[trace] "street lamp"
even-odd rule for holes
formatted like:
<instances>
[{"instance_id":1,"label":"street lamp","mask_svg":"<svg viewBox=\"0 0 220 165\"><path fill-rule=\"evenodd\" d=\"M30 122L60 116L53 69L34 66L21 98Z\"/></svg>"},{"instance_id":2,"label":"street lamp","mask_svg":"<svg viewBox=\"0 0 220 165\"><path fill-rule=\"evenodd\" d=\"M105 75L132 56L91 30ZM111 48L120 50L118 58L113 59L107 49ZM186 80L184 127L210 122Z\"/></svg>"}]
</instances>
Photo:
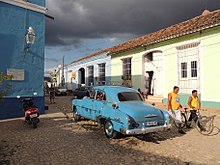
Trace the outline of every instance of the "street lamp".
<instances>
[{"instance_id":1,"label":"street lamp","mask_svg":"<svg viewBox=\"0 0 220 165\"><path fill-rule=\"evenodd\" d=\"M29 27L25 36L26 46L24 49L25 53L26 54L29 50L30 46L34 44L35 40L35 36L36 36L32 27Z\"/></svg>"}]
</instances>

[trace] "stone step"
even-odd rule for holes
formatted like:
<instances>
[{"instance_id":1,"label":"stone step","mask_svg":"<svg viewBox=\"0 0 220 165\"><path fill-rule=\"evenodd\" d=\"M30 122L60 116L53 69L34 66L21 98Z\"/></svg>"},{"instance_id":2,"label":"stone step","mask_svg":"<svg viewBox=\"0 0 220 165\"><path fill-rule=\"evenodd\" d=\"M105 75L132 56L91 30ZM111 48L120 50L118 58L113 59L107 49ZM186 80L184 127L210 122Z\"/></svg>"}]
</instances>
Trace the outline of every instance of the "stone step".
<instances>
[{"instance_id":1,"label":"stone step","mask_svg":"<svg viewBox=\"0 0 220 165\"><path fill-rule=\"evenodd\" d=\"M157 96L152 96L148 95L148 98L146 100L149 102L158 102L162 103L163 97Z\"/></svg>"}]
</instances>

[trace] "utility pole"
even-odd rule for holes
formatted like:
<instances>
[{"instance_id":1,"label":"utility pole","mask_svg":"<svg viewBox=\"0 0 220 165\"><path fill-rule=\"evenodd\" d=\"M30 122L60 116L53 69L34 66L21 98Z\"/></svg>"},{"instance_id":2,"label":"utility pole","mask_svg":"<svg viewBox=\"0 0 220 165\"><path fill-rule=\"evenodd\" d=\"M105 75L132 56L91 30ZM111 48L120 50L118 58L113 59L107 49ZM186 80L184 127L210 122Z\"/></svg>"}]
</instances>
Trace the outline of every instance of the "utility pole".
<instances>
[{"instance_id":1,"label":"utility pole","mask_svg":"<svg viewBox=\"0 0 220 165\"><path fill-rule=\"evenodd\" d=\"M62 71L61 84L63 88L65 84L64 71L64 54L62 57L62 64L61 65Z\"/></svg>"}]
</instances>

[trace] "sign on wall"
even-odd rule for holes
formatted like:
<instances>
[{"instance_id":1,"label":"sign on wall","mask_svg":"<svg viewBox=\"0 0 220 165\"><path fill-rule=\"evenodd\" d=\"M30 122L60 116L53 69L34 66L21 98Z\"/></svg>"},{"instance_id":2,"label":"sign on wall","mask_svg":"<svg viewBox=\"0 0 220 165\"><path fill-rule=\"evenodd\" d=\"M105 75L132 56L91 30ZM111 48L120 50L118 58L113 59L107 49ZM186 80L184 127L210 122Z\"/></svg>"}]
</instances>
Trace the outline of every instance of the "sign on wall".
<instances>
[{"instance_id":1,"label":"sign on wall","mask_svg":"<svg viewBox=\"0 0 220 165\"><path fill-rule=\"evenodd\" d=\"M74 71L72 74L72 78L76 78L76 73Z\"/></svg>"},{"instance_id":2,"label":"sign on wall","mask_svg":"<svg viewBox=\"0 0 220 165\"><path fill-rule=\"evenodd\" d=\"M24 79L24 69L14 69L11 68L7 69L7 75L12 75L12 80L14 80L23 81Z\"/></svg>"}]
</instances>

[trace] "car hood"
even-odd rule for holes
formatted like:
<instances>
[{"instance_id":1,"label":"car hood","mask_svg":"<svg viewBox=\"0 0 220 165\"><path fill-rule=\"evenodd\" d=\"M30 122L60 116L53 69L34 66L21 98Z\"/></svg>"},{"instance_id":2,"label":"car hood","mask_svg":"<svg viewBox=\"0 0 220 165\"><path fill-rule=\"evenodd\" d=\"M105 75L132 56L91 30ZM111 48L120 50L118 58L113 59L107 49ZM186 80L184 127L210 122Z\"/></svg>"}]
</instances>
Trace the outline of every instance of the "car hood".
<instances>
[{"instance_id":1,"label":"car hood","mask_svg":"<svg viewBox=\"0 0 220 165\"><path fill-rule=\"evenodd\" d=\"M131 117L137 122L139 122L151 120L164 120L164 118L163 114L160 109L157 108L153 106L146 103L147 102L135 101L127 101L125 102L121 102L118 104L119 108L119 110L125 113Z\"/></svg>"}]
</instances>

